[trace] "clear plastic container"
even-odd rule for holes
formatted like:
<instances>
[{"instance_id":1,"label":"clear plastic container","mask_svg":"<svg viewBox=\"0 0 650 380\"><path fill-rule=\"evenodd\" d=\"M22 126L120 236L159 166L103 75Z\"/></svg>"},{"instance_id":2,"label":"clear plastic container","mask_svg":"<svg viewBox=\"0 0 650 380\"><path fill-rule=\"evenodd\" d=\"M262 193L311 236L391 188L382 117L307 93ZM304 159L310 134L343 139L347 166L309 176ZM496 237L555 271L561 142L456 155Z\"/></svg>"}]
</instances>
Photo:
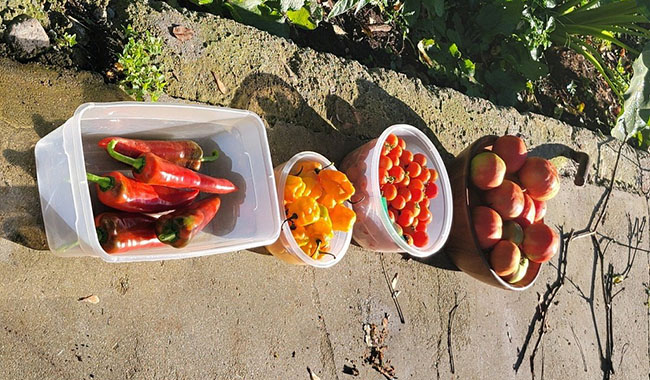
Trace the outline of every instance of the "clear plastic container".
<instances>
[{"instance_id":1,"label":"clear plastic container","mask_svg":"<svg viewBox=\"0 0 650 380\"><path fill-rule=\"evenodd\" d=\"M451 187L445 166L437 150L426 135L413 126L400 124L388 128L377 138L365 144L346 156L341 167L355 186L356 192L355 199L362 199L353 205L357 216L353 234L354 240L364 248L382 252L405 252L416 257L427 257L439 251L444 245L449 235L453 212ZM394 229L382 202L379 181L379 160L381 153L381 149L387 136L392 133L405 140L407 149L415 153L423 153L427 158L427 167L433 168L438 171L439 177L436 183L439 189L438 196L431 200L429 209L433 216L433 221L428 225L429 244L421 248L409 245Z\"/></svg>"},{"instance_id":2,"label":"clear plastic container","mask_svg":"<svg viewBox=\"0 0 650 380\"><path fill-rule=\"evenodd\" d=\"M333 254L336 258L326 254L322 259L316 260L307 255L297 244L292 234L288 223L284 223L279 238L274 243L266 247L270 253L288 263L299 265L308 265L320 268L327 268L332 266L341 260L348 250L352 236L351 232L334 231L334 237L330 244L329 252ZM294 167L301 162L311 162L315 161L325 166L330 164L330 161L323 156L314 152L307 151L298 153L288 161L280 165L275 168L275 176L277 184L278 202L279 206L283 204L284 190L286 179L289 173L295 172ZM324 170L336 170L333 164ZM351 207L347 203L346 207Z\"/></svg>"},{"instance_id":3,"label":"clear plastic container","mask_svg":"<svg viewBox=\"0 0 650 380\"><path fill-rule=\"evenodd\" d=\"M61 256L95 256L109 262L126 262L177 259L234 251L268 244L276 240L279 234L281 221L269 148L265 128L260 118L253 112L217 107L177 104L126 102L109 103L88 103L80 106L71 119L39 141L35 149L38 184L45 229L50 250ZM220 210L211 223L184 248L179 249L168 246L132 251L119 254L108 254L100 247L94 225L94 216L109 209L96 199L94 186L88 186L86 171L101 175L114 170L131 173L126 166L110 158L96 143L107 135L147 139L193 139L207 152L218 149L221 155L217 161L202 165L201 172L209 175L227 178L241 189L235 193L223 195Z\"/></svg>"}]
</instances>

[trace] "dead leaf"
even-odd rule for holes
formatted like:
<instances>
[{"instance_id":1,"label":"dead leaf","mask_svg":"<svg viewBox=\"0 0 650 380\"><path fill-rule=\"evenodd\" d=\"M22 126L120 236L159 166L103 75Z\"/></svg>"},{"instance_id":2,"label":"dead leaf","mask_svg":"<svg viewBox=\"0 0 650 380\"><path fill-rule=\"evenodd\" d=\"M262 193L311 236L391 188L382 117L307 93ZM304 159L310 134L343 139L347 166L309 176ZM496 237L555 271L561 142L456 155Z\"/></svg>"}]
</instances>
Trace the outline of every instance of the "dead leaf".
<instances>
[{"instance_id":1,"label":"dead leaf","mask_svg":"<svg viewBox=\"0 0 650 380\"><path fill-rule=\"evenodd\" d=\"M338 35L343 36L347 34L341 27L337 25L333 25L333 30L336 35Z\"/></svg>"},{"instance_id":2,"label":"dead leaf","mask_svg":"<svg viewBox=\"0 0 650 380\"><path fill-rule=\"evenodd\" d=\"M173 34L179 41L184 42L189 40L192 39L195 33L192 29L184 27L185 26L175 25L177 26L173 26L172 32Z\"/></svg>"},{"instance_id":3,"label":"dead leaf","mask_svg":"<svg viewBox=\"0 0 650 380\"><path fill-rule=\"evenodd\" d=\"M386 24L373 24L367 26L368 31L372 34L379 32L389 32L393 29L390 25Z\"/></svg>"},{"instance_id":4,"label":"dead leaf","mask_svg":"<svg viewBox=\"0 0 650 380\"><path fill-rule=\"evenodd\" d=\"M393 278L391 282L391 287L394 292L395 292L399 277L397 272Z\"/></svg>"},{"instance_id":5,"label":"dead leaf","mask_svg":"<svg viewBox=\"0 0 650 380\"><path fill-rule=\"evenodd\" d=\"M310 376L310 380L321 380L308 366L307 368L308 372Z\"/></svg>"},{"instance_id":6,"label":"dead leaf","mask_svg":"<svg viewBox=\"0 0 650 380\"><path fill-rule=\"evenodd\" d=\"M92 304L97 304L99 301L99 297L96 295L90 295L88 296L79 298L78 301L88 302Z\"/></svg>"},{"instance_id":7,"label":"dead leaf","mask_svg":"<svg viewBox=\"0 0 650 380\"><path fill-rule=\"evenodd\" d=\"M228 89L225 85L220 79L214 71L211 71L211 73L216 84L220 92L225 95L228 93Z\"/></svg>"}]
</instances>

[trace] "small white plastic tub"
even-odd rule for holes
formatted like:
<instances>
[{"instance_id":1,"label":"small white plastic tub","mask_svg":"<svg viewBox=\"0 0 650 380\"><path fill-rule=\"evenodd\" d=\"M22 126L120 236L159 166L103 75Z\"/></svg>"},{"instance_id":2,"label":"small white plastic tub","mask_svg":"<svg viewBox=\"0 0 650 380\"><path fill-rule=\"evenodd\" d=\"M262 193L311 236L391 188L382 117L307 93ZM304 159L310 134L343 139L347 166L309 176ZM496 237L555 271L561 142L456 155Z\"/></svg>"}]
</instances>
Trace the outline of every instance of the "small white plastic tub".
<instances>
[{"instance_id":1,"label":"small white plastic tub","mask_svg":"<svg viewBox=\"0 0 650 380\"><path fill-rule=\"evenodd\" d=\"M346 156L341 167L355 187L356 191L355 198L361 200L353 205L357 216L353 232L354 240L361 246L367 249L382 252L405 252L416 257L427 257L439 251L444 245L449 235L452 223L453 207L451 187L445 166L436 148L423 132L412 126L404 124L390 126L377 138L365 144ZM379 160L381 153L381 148L390 133L405 140L407 149L415 153L423 153L427 158L427 167L437 170L439 177L436 183L439 189L438 196L431 200L429 209L433 216L433 221L428 225L429 244L421 248L408 245L393 227L383 204L379 181Z\"/></svg>"},{"instance_id":2,"label":"small white plastic tub","mask_svg":"<svg viewBox=\"0 0 650 380\"><path fill-rule=\"evenodd\" d=\"M341 260L348 250L352 236L351 232L334 231L334 237L330 244L330 251L336 258L329 255L324 255L322 259L316 260L303 252L302 248L298 246L291 232L289 223L283 223L279 239L266 247L269 252L282 260L291 264L300 265L308 265L320 268L327 268L332 266ZM284 190L286 179L289 174L298 171L297 164L304 162L317 162L323 165L324 167L330 164L329 160L323 156L315 152L305 151L294 155L291 159L275 168L275 176L277 184L278 203L281 210L281 215L285 215L283 204L284 199ZM335 166L332 165L323 170L336 170ZM346 207L351 207L347 203Z\"/></svg>"},{"instance_id":3,"label":"small white plastic tub","mask_svg":"<svg viewBox=\"0 0 650 380\"><path fill-rule=\"evenodd\" d=\"M39 141L35 149L37 176L45 229L50 250L61 256L95 256L109 262L129 262L176 259L228 252L265 245L276 240L279 234L281 221L269 148L265 128L260 118L252 112L218 107L191 105L131 102L89 103L80 106L71 119ZM110 158L96 143L108 135L145 139L190 139L196 141L207 154L216 148L221 154L216 162L202 164L201 172L212 176L228 178L240 188L238 192L221 196L222 203L219 211L211 223L184 248L179 249L168 246L132 251L119 254L107 254L99 244L94 224L94 216L109 209L96 199L94 186L88 186L86 171L101 175L114 170L131 173L126 166Z\"/></svg>"}]
</instances>

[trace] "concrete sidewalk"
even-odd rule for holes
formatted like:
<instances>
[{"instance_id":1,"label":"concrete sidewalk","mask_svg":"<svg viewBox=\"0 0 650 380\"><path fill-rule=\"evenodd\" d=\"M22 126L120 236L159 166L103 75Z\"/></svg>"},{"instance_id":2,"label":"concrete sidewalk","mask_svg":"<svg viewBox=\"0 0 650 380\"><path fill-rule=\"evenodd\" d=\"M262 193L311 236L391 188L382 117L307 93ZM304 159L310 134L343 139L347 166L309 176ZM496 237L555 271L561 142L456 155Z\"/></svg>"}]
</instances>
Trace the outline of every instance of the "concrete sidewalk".
<instances>
[{"instance_id":1,"label":"concrete sidewalk","mask_svg":"<svg viewBox=\"0 0 650 380\"><path fill-rule=\"evenodd\" d=\"M343 261L328 271L289 266L257 250L179 261L114 265L88 258L61 260L45 249L33 168L33 144L69 117L81 102L124 100L122 92L87 73L56 72L36 66L0 61L0 135L2 192L0 258L0 371L4 378L125 379L308 379L307 366L324 380L354 378L342 372L345 366L358 368L361 380L385 378L364 362L369 350L364 341L363 324L379 324L389 314L386 356L400 379L530 379L529 356L540 325L532 325L538 298L557 277L558 258L545 267L534 288L522 293L510 293L483 285L465 274L384 253L384 267L389 278L399 272L400 303L407 323L400 323L382 271L382 255L351 247ZM549 205L547 223L567 230L584 228L605 191L618 144L590 132L536 115L526 115L448 90L430 87L390 71L369 71L357 63L314 52L228 20L175 10L155 2L156 8L136 3L122 13L138 28L148 28L161 35L172 22L186 24L197 30L196 55L166 37L166 61L173 101L195 101L250 109L264 116L275 165L300 150L315 150L336 161L392 123L407 122L424 130L447 158L486 133L519 132L537 153L550 158L562 153L563 145L589 152L593 159L592 176L587 187L575 188L570 177L576 165L560 158L563 191ZM629 276L613 288L612 333L608 338L599 262L589 237L574 241L567 255L567 279L547 317L546 332L535 361L536 378L602 379L601 358L613 342L614 379L644 379L650 374L648 301L649 255L640 251L633 257L627 248L612 243L604 254L605 271L611 262L617 274L630 264ZM640 247L649 249L648 230L648 155L625 149L614 191L600 232L626 244L641 234ZM529 332L533 334L518 372L512 370ZM223 95L211 81L212 69L231 90ZM77 300L93 293L101 299L96 305Z\"/></svg>"}]
</instances>

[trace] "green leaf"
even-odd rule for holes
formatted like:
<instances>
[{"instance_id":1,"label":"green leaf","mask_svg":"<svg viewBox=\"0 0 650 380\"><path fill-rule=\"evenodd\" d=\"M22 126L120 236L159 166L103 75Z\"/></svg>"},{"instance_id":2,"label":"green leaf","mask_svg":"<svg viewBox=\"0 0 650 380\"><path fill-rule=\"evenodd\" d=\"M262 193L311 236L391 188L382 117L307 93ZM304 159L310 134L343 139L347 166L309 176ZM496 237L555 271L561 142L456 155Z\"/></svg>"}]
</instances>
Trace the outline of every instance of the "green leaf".
<instances>
[{"instance_id":1,"label":"green leaf","mask_svg":"<svg viewBox=\"0 0 650 380\"><path fill-rule=\"evenodd\" d=\"M212 0L190 0L190 2L191 2L198 5L205 5L210 4L214 1Z\"/></svg>"},{"instance_id":2,"label":"green leaf","mask_svg":"<svg viewBox=\"0 0 650 380\"><path fill-rule=\"evenodd\" d=\"M611 132L612 136L620 140L625 141L633 137L637 138L641 146L646 148L650 142L649 129L648 123L650 119L650 43L647 43L633 65L633 76L628 89L623 96L624 100L623 108L623 112L617 120L616 125Z\"/></svg>"},{"instance_id":3,"label":"green leaf","mask_svg":"<svg viewBox=\"0 0 650 380\"><path fill-rule=\"evenodd\" d=\"M510 35L514 30L521 19L524 8L524 1L512 1L500 0L482 7L476 17L476 21L483 33L481 37L485 41L491 41L497 35Z\"/></svg>"},{"instance_id":4,"label":"green leaf","mask_svg":"<svg viewBox=\"0 0 650 380\"><path fill-rule=\"evenodd\" d=\"M650 19L650 0L636 0L636 3L639 10L641 14L643 14L649 21Z\"/></svg>"},{"instance_id":5,"label":"green leaf","mask_svg":"<svg viewBox=\"0 0 650 380\"><path fill-rule=\"evenodd\" d=\"M344 13L348 11L357 5L361 0L338 0L334 5L331 10L327 17L328 20L339 15Z\"/></svg>"},{"instance_id":6,"label":"green leaf","mask_svg":"<svg viewBox=\"0 0 650 380\"><path fill-rule=\"evenodd\" d=\"M445 0L422 0L422 4L427 10L431 16L435 15L439 17L442 17L444 13L445 7Z\"/></svg>"},{"instance_id":7,"label":"green leaf","mask_svg":"<svg viewBox=\"0 0 650 380\"><path fill-rule=\"evenodd\" d=\"M318 25L311 17L310 11L305 7L303 7L298 10L290 10L286 12L287 18L295 25L303 28L309 30L314 30Z\"/></svg>"},{"instance_id":8,"label":"green leaf","mask_svg":"<svg viewBox=\"0 0 650 380\"><path fill-rule=\"evenodd\" d=\"M281 8L282 12L286 12L289 10L298 10L302 8L305 4L305 0L280 0Z\"/></svg>"},{"instance_id":9,"label":"green leaf","mask_svg":"<svg viewBox=\"0 0 650 380\"><path fill-rule=\"evenodd\" d=\"M451 55L452 56L456 58L460 58L461 57L461 53L455 43L452 43L449 48L449 52Z\"/></svg>"}]
</instances>

